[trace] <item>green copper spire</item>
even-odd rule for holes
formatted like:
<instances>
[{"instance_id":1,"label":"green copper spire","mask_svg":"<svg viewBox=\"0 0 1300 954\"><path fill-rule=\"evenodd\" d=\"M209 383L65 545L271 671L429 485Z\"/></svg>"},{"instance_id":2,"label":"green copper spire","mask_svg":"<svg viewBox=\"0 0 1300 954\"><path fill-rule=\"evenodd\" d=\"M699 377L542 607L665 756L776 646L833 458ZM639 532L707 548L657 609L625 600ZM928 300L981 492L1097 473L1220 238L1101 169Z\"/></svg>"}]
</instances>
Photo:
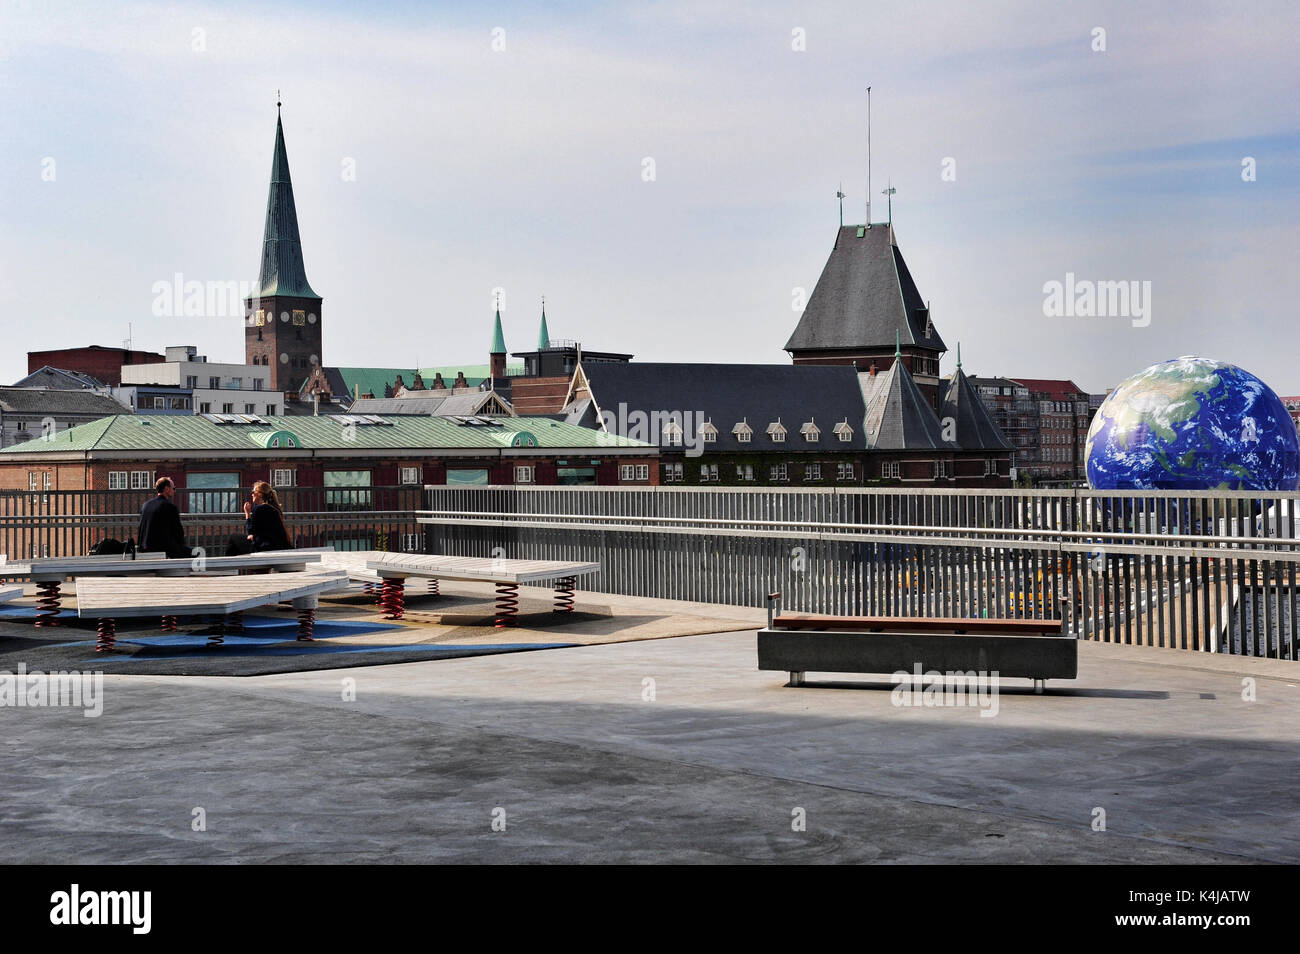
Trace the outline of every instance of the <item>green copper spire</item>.
<instances>
[{"instance_id":1,"label":"green copper spire","mask_svg":"<svg viewBox=\"0 0 1300 954\"><path fill-rule=\"evenodd\" d=\"M896 344L895 355L894 355L896 359L901 357L900 338L900 333L898 329L896 329Z\"/></svg>"},{"instance_id":2,"label":"green copper spire","mask_svg":"<svg viewBox=\"0 0 1300 954\"><path fill-rule=\"evenodd\" d=\"M306 278L292 186L281 120L277 102L277 126L264 233L264 245L258 293L254 297L288 296L319 299Z\"/></svg>"},{"instance_id":3,"label":"green copper spire","mask_svg":"<svg viewBox=\"0 0 1300 954\"><path fill-rule=\"evenodd\" d=\"M506 354L506 348L500 315L498 306L495 315L495 320L492 341L489 354Z\"/></svg>"},{"instance_id":4,"label":"green copper spire","mask_svg":"<svg viewBox=\"0 0 1300 954\"><path fill-rule=\"evenodd\" d=\"M538 349L542 351L551 347L545 311L545 300L543 296L542 303L542 313L538 339Z\"/></svg>"}]
</instances>

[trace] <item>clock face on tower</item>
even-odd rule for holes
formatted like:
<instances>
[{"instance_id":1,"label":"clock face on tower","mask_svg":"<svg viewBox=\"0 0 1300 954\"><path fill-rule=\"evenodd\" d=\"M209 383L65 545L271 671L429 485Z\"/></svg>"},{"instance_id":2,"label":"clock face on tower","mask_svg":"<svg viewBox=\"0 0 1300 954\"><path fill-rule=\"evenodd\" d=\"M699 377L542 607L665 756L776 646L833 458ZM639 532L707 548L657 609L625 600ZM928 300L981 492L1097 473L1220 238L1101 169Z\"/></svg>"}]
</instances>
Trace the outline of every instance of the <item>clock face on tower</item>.
<instances>
[{"instance_id":1,"label":"clock face on tower","mask_svg":"<svg viewBox=\"0 0 1300 954\"><path fill-rule=\"evenodd\" d=\"M306 323L306 312L303 310L294 310L292 314L293 321L293 325L298 326L304 326Z\"/></svg>"}]
</instances>

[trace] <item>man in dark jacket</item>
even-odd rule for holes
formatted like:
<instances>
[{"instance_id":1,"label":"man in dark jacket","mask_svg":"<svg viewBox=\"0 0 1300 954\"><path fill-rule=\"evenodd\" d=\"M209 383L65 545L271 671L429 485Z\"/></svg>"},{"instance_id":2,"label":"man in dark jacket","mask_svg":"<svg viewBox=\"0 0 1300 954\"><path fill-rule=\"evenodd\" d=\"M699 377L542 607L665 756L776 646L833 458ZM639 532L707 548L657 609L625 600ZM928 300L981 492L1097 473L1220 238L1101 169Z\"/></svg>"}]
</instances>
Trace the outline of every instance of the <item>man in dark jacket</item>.
<instances>
[{"instance_id":1,"label":"man in dark jacket","mask_svg":"<svg viewBox=\"0 0 1300 954\"><path fill-rule=\"evenodd\" d=\"M173 502L174 486L170 478L162 477L155 484L157 496L143 506L137 539L139 550L143 552L165 552L169 558L190 558L191 552L186 542L178 508Z\"/></svg>"}]
</instances>

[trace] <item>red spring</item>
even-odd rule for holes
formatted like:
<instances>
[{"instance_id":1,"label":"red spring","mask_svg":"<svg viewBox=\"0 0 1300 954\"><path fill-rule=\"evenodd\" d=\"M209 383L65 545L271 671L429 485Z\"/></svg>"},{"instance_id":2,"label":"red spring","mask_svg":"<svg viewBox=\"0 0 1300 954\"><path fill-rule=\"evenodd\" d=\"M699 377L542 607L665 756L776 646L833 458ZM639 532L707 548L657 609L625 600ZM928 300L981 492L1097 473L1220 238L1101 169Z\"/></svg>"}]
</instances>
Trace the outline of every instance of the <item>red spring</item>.
<instances>
[{"instance_id":1,"label":"red spring","mask_svg":"<svg viewBox=\"0 0 1300 954\"><path fill-rule=\"evenodd\" d=\"M494 622L495 628L513 627L518 625L518 584L503 582L497 582L496 616Z\"/></svg>"},{"instance_id":2,"label":"red spring","mask_svg":"<svg viewBox=\"0 0 1300 954\"><path fill-rule=\"evenodd\" d=\"M404 579L384 578L380 603L385 610L384 619L395 620L402 619L404 615Z\"/></svg>"},{"instance_id":3,"label":"red spring","mask_svg":"<svg viewBox=\"0 0 1300 954\"><path fill-rule=\"evenodd\" d=\"M244 619L244 611L236 611L229 614L224 625L226 630L230 632L245 632Z\"/></svg>"},{"instance_id":4,"label":"red spring","mask_svg":"<svg viewBox=\"0 0 1300 954\"><path fill-rule=\"evenodd\" d=\"M574 595L576 588L576 577L567 577L559 580L555 588L555 607L552 612L559 613L570 613L574 611Z\"/></svg>"},{"instance_id":5,"label":"red spring","mask_svg":"<svg viewBox=\"0 0 1300 954\"><path fill-rule=\"evenodd\" d=\"M177 631L177 617L173 615L165 615L161 617L161 631L170 633Z\"/></svg>"},{"instance_id":6,"label":"red spring","mask_svg":"<svg viewBox=\"0 0 1300 954\"><path fill-rule=\"evenodd\" d=\"M54 627L59 625L57 618L61 612L61 581L43 581L36 584L38 595L38 606L41 611L35 623L36 627Z\"/></svg>"},{"instance_id":7,"label":"red spring","mask_svg":"<svg viewBox=\"0 0 1300 954\"><path fill-rule=\"evenodd\" d=\"M312 607L298 610L298 641L315 641L313 634L316 610Z\"/></svg>"},{"instance_id":8,"label":"red spring","mask_svg":"<svg viewBox=\"0 0 1300 954\"><path fill-rule=\"evenodd\" d=\"M427 582L427 589L428 595L436 596L440 596L439 579L430 577Z\"/></svg>"},{"instance_id":9,"label":"red spring","mask_svg":"<svg viewBox=\"0 0 1300 954\"><path fill-rule=\"evenodd\" d=\"M96 652L108 652L115 650L115 635L116 631L115 620L110 618L100 618L98 622L97 633Z\"/></svg>"}]
</instances>

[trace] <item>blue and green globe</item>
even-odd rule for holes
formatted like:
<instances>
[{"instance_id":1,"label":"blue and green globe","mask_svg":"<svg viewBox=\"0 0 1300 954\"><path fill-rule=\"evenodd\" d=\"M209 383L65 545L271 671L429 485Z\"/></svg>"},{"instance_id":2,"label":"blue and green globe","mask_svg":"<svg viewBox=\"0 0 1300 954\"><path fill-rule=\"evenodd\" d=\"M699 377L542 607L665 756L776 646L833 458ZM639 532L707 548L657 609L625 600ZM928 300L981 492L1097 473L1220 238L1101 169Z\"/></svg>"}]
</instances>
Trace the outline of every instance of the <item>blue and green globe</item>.
<instances>
[{"instance_id":1,"label":"blue and green globe","mask_svg":"<svg viewBox=\"0 0 1300 954\"><path fill-rule=\"evenodd\" d=\"M1205 358L1185 356L1154 365L1127 379L1110 394L1098 410L1087 436L1086 463L1089 484L1096 489L1132 489L1292 491L1300 482L1300 443L1290 414L1278 396L1258 378L1236 366Z\"/></svg>"}]
</instances>

